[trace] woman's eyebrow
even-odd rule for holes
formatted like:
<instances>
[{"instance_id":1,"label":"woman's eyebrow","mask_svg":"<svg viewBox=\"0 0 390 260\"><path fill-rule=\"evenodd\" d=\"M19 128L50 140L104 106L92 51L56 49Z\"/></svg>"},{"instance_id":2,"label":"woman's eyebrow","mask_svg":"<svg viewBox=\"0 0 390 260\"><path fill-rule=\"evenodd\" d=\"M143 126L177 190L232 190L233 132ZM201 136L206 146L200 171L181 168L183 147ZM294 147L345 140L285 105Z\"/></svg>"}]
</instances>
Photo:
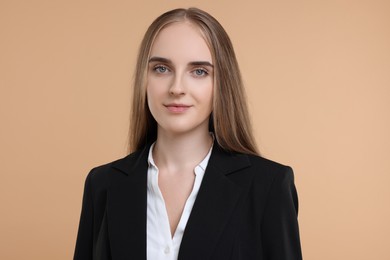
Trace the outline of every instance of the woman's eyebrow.
<instances>
[{"instance_id":1,"label":"woman's eyebrow","mask_svg":"<svg viewBox=\"0 0 390 260\"><path fill-rule=\"evenodd\" d=\"M193 66L208 66L212 68L215 66L208 61L191 61L193 62L189 62L188 65ZM152 57L149 59L149 63L154 62L159 62L163 63L172 64L172 61L169 59L161 57L159 57L155 56L157 57Z\"/></svg>"},{"instance_id":2,"label":"woman's eyebrow","mask_svg":"<svg viewBox=\"0 0 390 260\"><path fill-rule=\"evenodd\" d=\"M206 61L192 61L194 62L190 62L189 65L194 66L208 66L212 68L214 67L210 62Z\"/></svg>"},{"instance_id":3,"label":"woman's eyebrow","mask_svg":"<svg viewBox=\"0 0 390 260\"><path fill-rule=\"evenodd\" d=\"M171 64L172 63L171 60L167 59L168 58L158 57L152 57L149 59L149 63L154 62L158 62L167 63Z\"/></svg>"}]
</instances>

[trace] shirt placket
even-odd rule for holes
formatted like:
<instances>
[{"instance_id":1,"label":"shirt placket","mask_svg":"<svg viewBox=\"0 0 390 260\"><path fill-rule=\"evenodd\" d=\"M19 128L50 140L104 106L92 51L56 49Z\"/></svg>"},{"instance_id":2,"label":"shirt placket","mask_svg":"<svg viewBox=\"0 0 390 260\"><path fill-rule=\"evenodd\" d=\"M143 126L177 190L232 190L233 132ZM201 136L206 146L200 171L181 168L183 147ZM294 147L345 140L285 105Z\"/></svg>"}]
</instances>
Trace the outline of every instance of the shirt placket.
<instances>
[{"instance_id":1,"label":"shirt placket","mask_svg":"<svg viewBox=\"0 0 390 260\"><path fill-rule=\"evenodd\" d=\"M153 179L153 183L154 189L156 196L158 199L157 208L158 206L158 212L161 212L160 216L162 216L162 225L161 232L160 236L164 238L164 242L161 246L161 250L164 256L164 259L168 260L173 259L174 259L173 241L171 237L171 234L169 220L164 199L158 185L158 176L159 172L157 167L155 167L156 169L156 173Z\"/></svg>"}]
</instances>

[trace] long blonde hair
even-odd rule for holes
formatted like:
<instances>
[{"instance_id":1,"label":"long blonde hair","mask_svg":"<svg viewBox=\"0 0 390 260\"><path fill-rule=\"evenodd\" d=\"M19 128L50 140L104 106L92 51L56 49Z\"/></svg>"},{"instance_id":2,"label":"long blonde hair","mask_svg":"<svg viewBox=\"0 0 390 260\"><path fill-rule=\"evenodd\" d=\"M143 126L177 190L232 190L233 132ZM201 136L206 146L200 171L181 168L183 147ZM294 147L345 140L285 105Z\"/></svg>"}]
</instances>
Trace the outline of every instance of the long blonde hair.
<instances>
[{"instance_id":1,"label":"long blonde hair","mask_svg":"<svg viewBox=\"0 0 390 260\"><path fill-rule=\"evenodd\" d=\"M210 131L214 132L216 140L224 150L259 155L253 135L249 117L245 93L241 76L238 64L231 41L226 32L217 20L206 12L196 8L190 8L188 9L174 9L163 14L153 21L146 32L140 46L135 72L133 91L133 100L130 120L129 137L129 152L135 151L144 147L147 143L155 141L157 137L157 124L150 111L147 104L146 87L148 62L152 46L156 37L161 30L170 24L182 21L188 21L197 26L200 30L208 45L213 59L214 69L214 90L213 111L210 117Z\"/></svg>"}]
</instances>

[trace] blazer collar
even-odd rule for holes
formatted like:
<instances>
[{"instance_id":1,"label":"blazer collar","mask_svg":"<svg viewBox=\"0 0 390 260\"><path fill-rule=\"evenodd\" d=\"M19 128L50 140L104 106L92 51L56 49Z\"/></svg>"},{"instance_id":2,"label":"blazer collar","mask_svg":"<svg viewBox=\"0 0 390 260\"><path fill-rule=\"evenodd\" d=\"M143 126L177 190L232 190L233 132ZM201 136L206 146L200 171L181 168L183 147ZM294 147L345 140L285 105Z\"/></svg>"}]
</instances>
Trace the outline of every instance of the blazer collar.
<instances>
[{"instance_id":1,"label":"blazer collar","mask_svg":"<svg viewBox=\"0 0 390 260\"><path fill-rule=\"evenodd\" d=\"M211 167L216 167L219 173L227 175L243 168L250 166L250 163L247 155L238 153L225 151L215 140L214 142L213 149L208 165L214 165ZM133 153L113 163L112 167L118 170L127 175L135 173L138 167L140 167L143 163L147 162L148 153L152 143L148 143L144 148Z\"/></svg>"},{"instance_id":2,"label":"blazer collar","mask_svg":"<svg viewBox=\"0 0 390 260\"><path fill-rule=\"evenodd\" d=\"M141 149L125 157L114 162L113 162L112 166L113 168L118 170L127 175L132 174L130 173L135 173L138 167L142 167L142 164L146 162L147 164L147 159L149 150L152 144L153 143L149 143Z\"/></svg>"},{"instance_id":3,"label":"blazer collar","mask_svg":"<svg viewBox=\"0 0 390 260\"><path fill-rule=\"evenodd\" d=\"M199 191L185 230L180 248L179 259L208 259L224 230L242 192L241 188L229 179L227 175L237 173L242 169L250 166L249 159L246 155L226 152L215 142L211 156ZM112 167L118 172L111 174L111 181L107 196L107 213L108 231L112 254L112 258L146 259L146 216L147 202L146 198L147 190L147 170L148 166L147 159L150 143L141 150L113 163Z\"/></svg>"}]
</instances>

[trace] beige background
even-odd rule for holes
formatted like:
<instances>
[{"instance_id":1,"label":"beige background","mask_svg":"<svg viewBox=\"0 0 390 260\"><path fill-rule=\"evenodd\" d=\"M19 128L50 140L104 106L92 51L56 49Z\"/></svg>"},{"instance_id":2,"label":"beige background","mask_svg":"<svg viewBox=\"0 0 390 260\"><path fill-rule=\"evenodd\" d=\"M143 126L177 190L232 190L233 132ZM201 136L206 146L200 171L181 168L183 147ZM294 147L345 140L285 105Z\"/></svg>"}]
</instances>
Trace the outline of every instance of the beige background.
<instances>
[{"instance_id":1,"label":"beige background","mask_svg":"<svg viewBox=\"0 0 390 260\"><path fill-rule=\"evenodd\" d=\"M92 167L125 156L126 148L130 87L136 52L143 33L152 20L164 11L177 7L197 6L210 12L223 24L233 40L247 88L251 113L259 146L264 156L292 166L295 171L300 201L300 225L304 259L325 260L363 259L390 260L390 44L390 4L389 0L256 1L141 1L43 1L0 0L0 213L0 259L72 259L79 218L83 185L86 174Z\"/></svg>"}]
</instances>

